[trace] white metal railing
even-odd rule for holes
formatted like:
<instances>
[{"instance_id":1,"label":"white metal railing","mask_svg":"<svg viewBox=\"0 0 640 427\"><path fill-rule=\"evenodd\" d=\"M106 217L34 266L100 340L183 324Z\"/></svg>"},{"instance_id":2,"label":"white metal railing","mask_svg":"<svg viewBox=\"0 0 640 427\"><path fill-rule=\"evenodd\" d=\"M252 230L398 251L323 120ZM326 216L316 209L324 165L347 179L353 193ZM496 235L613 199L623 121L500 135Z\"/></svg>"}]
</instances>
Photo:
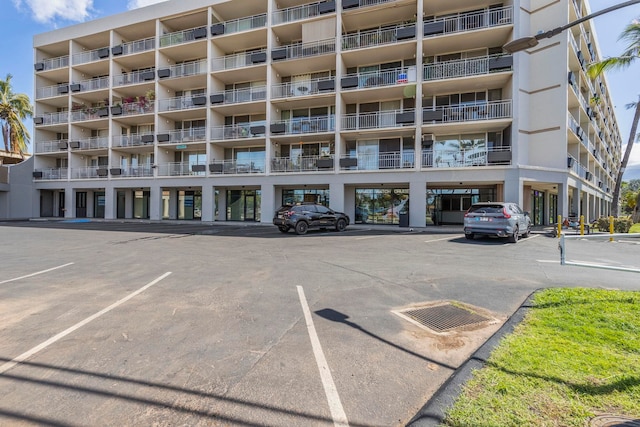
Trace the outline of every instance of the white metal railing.
<instances>
[{"instance_id":1,"label":"white metal railing","mask_svg":"<svg viewBox=\"0 0 640 427\"><path fill-rule=\"evenodd\" d=\"M72 59L72 63L75 65L87 63L102 60L108 58L108 47L102 47L104 48L95 49L90 51L73 54ZM104 49L107 49L107 56L101 55L102 52L104 52Z\"/></svg>"},{"instance_id":2,"label":"white metal railing","mask_svg":"<svg viewBox=\"0 0 640 427\"><path fill-rule=\"evenodd\" d=\"M164 34L160 36L160 48L181 44L189 42L196 40L194 32L201 27L180 31Z\"/></svg>"},{"instance_id":3,"label":"white metal railing","mask_svg":"<svg viewBox=\"0 0 640 427\"><path fill-rule=\"evenodd\" d=\"M116 135L112 136L112 147L125 147L138 146L148 144L153 145L153 142L143 142L143 136L152 135L153 137L154 133L146 133L123 135Z\"/></svg>"},{"instance_id":4,"label":"white metal railing","mask_svg":"<svg viewBox=\"0 0 640 427\"><path fill-rule=\"evenodd\" d=\"M434 108L426 108L422 111L442 111L442 118L434 121L443 122L451 122L472 121L496 119L511 118L512 114L512 100L503 100L501 101L492 101L484 103L479 103L468 105L441 106Z\"/></svg>"},{"instance_id":5,"label":"white metal railing","mask_svg":"<svg viewBox=\"0 0 640 427\"><path fill-rule=\"evenodd\" d=\"M363 7L381 4L393 1L396 1L394 0L359 0L358 8L359 7Z\"/></svg>"},{"instance_id":6,"label":"white metal railing","mask_svg":"<svg viewBox=\"0 0 640 427\"><path fill-rule=\"evenodd\" d=\"M279 47L278 49L286 49L286 60L292 59L316 56L325 54L334 53L336 48L336 39L327 39L306 43L296 43Z\"/></svg>"},{"instance_id":7,"label":"white metal railing","mask_svg":"<svg viewBox=\"0 0 640 427\"><path fill-rule=\"evenodd\" d=\"M119 178L134 177L153 177L153 170L150 165L143 165L141 166L137 166L121 167L121 174L114 176Z\"/></svg>"},{"instance_id":8,"label":"white metal railing","mask_svg":"<svg viewBox=\"0 0 640 427\"><path fill-rule=\"evenodd\" d=\"M249 17L226 21L223 22L224 28L224 33L227 34L233 33L264 27L266 26L267 18L267 14L260 14Z\"/></svg>"},{"instance_id":9,"label":"white metal railing","mask_svg":"<svg viewBox=\"0 0 640 427\"><path fill-rule=\"evenodd\" d=\"M496 55L483 57L449 61L423 65L423 77L424 81L445 79L487 74L490 72L489 64L491 59L500 57L503 55Z\"/></svg>"},{"instance_id":10,"label":"white metal railing","mask_svg":"<svg viewBox=\"0 0 640 427\"><path fill-rule=\"evenodd\" d=\"M97 172L98 166L84 166L86 167L71 168L71 179L78 179L97 178L99 177Z\"/></svg>"},{"instance_id":11,"label":"white metal railing","mask_svg":"<svg viewBox=\"0 0 640 427\"><path fill-rule=\"evenodd\" d=\"M328 78L323 78L311 79L307 81L288 82L274 85L273 84L271 93L273 98L277 99L282 98L290 97L311 95L319 93L330 93L335 91L335 89L327 90L319 90L318 83L324 81L333 81L334 77Z\"/></svg>"},{"instance_id":12,"label":"white metal railing","mask_svg":"<svg viewBox=\"0 0 640 427\"><path fill-rule=\"evenodd\" d=\"M396 123L396 117L398 113L403 113L415 112L411 109L405 110L393 110L365 113L358 113L346 114L342 116L342 130L351 130L374 129L392 127L401 127L405 124L400 123Z\"/></svg>"},{"instance_id":13,"label":"white metal railing","mask_svg":"<svg viewBox=\"0 0 640 427\"><path fill-rule=\"evenodd\" d=\"M246 102L261 101L266 99L266 86L253 86L249 88L233 89L222 92L224 98L222 104L234 104ZM220 93L216 94L219 95Z\"/></svg>"},{"instance_id":14,"label":"white metal railing","mask_svg":"<svg viewBox=\"0 0 640 427\"><path fill-rule=\"evenodd\" d=\"M85 139L79 140L79 150L103 149L108 148L109 144L109 137L92 137Z\"/></svg>"},{"instance_id":15,"label":"white metal railing","mask_svg":"<svg viewBox=\"0 0 640 427\"><path fill-rule=\"evenodd\" d=\"M238 53L212 59L212 71L220 71L241 68L254 65L264 65L264 63L260 63L254 64L252 61L252 56L256 54L266 53L266 49L259 49L261 50L250 51Z\"/></svg>"},{"instance_id":16,"label":"white metal railing","mask_svg":"<svg viewBox=\"0 0 640 427\"><path fill-rule=\"evenodd\" d=\"M294 134L316 133L321 132L331 132L335 130L335 115L326 115L328 116L323 116L303 118L298 118L283 120L273 121L272 125L284 124L284 132L280 133L285 135Z\"/></svg>"},{"instance_id":17,"label":"white metal railing","mask_svg":"<svg viewBox=\"0 0 640 427\"><path fill-rule=\"evenodd\" d=\"M355 49L359 49L368 47L394 43L398 42L397 35L397 29L407 26L398 25L390 28L385 28L360 32L352 34L346 34L342 36L342 50L346 51ZM415 23L410 25L415 27Z\"/></svg>"},{"instance_id":18,"label":"white metal railing","mask_svg":"<svg viewBox=\"0 0 640 427\"><path fill-rule=\"evenodd\" d=\"M437 22L443 22L443 34L450 33L462 32L504 25L508 25L513 23L513 6L505 6L500 8L490 8L480 11L464 13L460 13L454 16L450 16L432 19L424 22L427 24ZM431 34L432 36L438 34Z\"/></svg>"},{"instance_id":19,"label":"white metal railing","mask_svg":"<svg viewBox=\"0 0 640 427\"><path fill-rule=\"evenodd\" d=\"M40 169L35 169L34 172L38 172L42 173L42 177L35 179L50 180L62 180L62 179L66 180L68 177L68 168L42 168Z\"/></svg>"},{"instance_id":20,"label":"white metal railing","mask_svg":"<svg viewBox=\"0 0 640 427\"><path fill-rule=\"evenodd\" d=\"M484 146L481 147L474 147L466 149L462 148L458 149L442 149L438 148L425 150L422 150L421 156L422 168L437 168L460 167L478 166L499 165L511 165L511 155L504 155L511 152L511 147L488 148Z\"/></svg>"},{"instance_id":21,"label":"white metal railing","mask_svg":"<svg viewBox=\"0 0 640 427\"><path fill-rule=\"evenodd\" d=\"M273 25L296 21L305 19L319 15L319 3L315 3L311 4L308 4L277 10L272 13L272 21Z\"/></svg>"},{"instance_id":22,"label":"white metal railing","mask_svg":"<svg viewBox=\"0 0 640 427\"><path fill-rule=\"evenodd\" d=\"M91 79L83 80L79 83L82 91L88 91L105 89L109 89L109 77L100 77Z\"/></svg>"},{"instance_id":23,"label":"white metal railing","mask_svg":"<svg viewBox=\"0 0 640 427\"><path fill-rule=\"evenodd\" d=\"M334 170L333 156L328 157L315 155L313 156L281 157L272 158L271 163L271 172L277 173L300 172L309 172L321 170ZM326 160L332 165L328 167L318 167L318 161L323 161Z\"/></svg>"},{"instance_id":24,"label":"white metal railing","mask_svg":"<svg viewBox=\"0 0 640 427\"><path fill-rule=\"evenodd\" d=\"M168 132L169 136L169 141L159 141L158 144L171 144L193 142L206 140L206 127L197 127L199 128L194 128L178 130L175 130Z\"/></svg>"},{"instance_id":25,"label":"white metal railing","mask_svg":"<svg viewBox=\"0 0 640 427\"><path fill-rule=\"evenodd\" d=\"M138 53L153 50L155 49L155 37L151 37L149 38L143 39L125 43L121 44L123 51L122 55L126 55Z\"/></svg>"},{"instance_id":26,"label":"white metal railing","mask_svg":"<svg viewBox=\"0 0 640 427\"><path fill-rule=\"evenodd\" d=\"M265 173L265 163L264 159L241 160L231 159L229 160L212 161L209 167L210 172L213 174L244 174Z\"/></svg>"},{"instance_id":27,"label":"white metal railing","mask_svg":"<svg viewBox=\"0 0 640 427\"><path fill-rule=\"evenodd\" d=\"M362 153L355 155L345 155L341 156L341 159L354 159L355 163L348 166L340 166L340 169L345 170L371 170L394 169L410 169L415 167L415 151L404 151L402 152L385 152L366 154Z\"/></svg>"},{"instance_id":28,"label":"white metal railing","mask_svg":"<svg viewBox=\"0 0 640 427\"><path fill-rule=\"evenodd\" d=\"M122 106L122 114L123 116L153 113L155 108L155 100L150 100L146 99L138 101L123 103Z\"/></svg>"},{"instance_id":29,"label":"white metal railing","mask_svg":"<svg viewBox=\"0 0 640 427\"><path fill-rule=\"evenodd\" d=\"M35 152L38 153L56 152L60 150L60 144L67 144L69 139L59 139L61 140L40 141L35 143Z\"/></svg>"},{"instance_id":30,"label":"white metal railing","mask_svg":"<svg viewBox=\"0 0 640 427\"><path fill-rule=\"evenodd\" d=\"M44 70L50 70L57 69L69 66L70 57L67 55L64 56L57 57L55 58L45 59L41 61L44 66Z\"/></svg>"},{"instance_id":31,"label":"white metal railing","mask_svg":"<svg viewBox=\"0 0 640 427\"><path fill-rule=\"evenodd\" d=\"M192 95L194 96L173 97L175 98L162 99L158 101L159 105L159 110L164 112L169 111L190 109L195 108L199 108L205 106L205 105L194 104L193 99L203 95Z\"/></svg>"},{"instance_id":32,"label":"white metal railing","mask_svg":"<svg viewBox=\"0 0 640 427\"><path fill-rule=\"evenodd\" d=\"M36 88L36 99L39 99L52 97L60 95L64 95L63 94L59 92L59 87L60 89L61 85L53 85L49 86Z\"/></svg>"},{"instance_id":33,"label":"white metal railing","mask_svg":"<svg viewBox=\"0 0 640 427\"><path fill-rule=\"evenodd\" d=\"M241 123L232 125L218 126L213 126L211 129L211 140L221 140L240 139L256 137L263 137L265 133L252 133L252 127L254 131L258 128L266 128L266 121L256 121L249 123Z\"/></svg>"},{"instance_id":34,"label":"white metal railing","mask_svg":"<svg viewBox=\"0 0 640 427\"><path fill-rule=\"evenodd\" d=\"M69 119L69 114L68 110L63 112L49 113L44 113L42 117L43 117L43 121L42 125L50 125L54 124L67 123Z\"/></svg>"},{"instance_id":35,"label":"white metal railing","mask_svg":"<svg viewBox=\"0 0 640 427\"><path fill-rule=\"evenodd\" d=\"M345 88L342 90L349 90L362 88L379 87L388 86L407 83L416 81L415 73L409 74L407 68L399 68L395 69L373 72L367 72L348 74L342 78L349 78L356 77L358 81L358 85L353 87Z\"/></svg>"},{"instance_id":36,"label":"white metal railing","mask_svg":"<svg viewBox=\"0 0 640 427\"><path fill-rule=\"evenodd\" d=\"M160 164L158 168L158 176L181 176L204 175L206 172L194 172L191 167L192 163L188 162L172 162L168 163Z\"/></svg>"},{"instance_id":37,"label":"white metal railing","mask_svg":"<svg viewBox=\"0 0 640 427\"><path fill-rule=\"evenodd\" d=\"M104 119L108 117L108 110L106 116L103 112L106 108L107 111L109 108L105 106L101 107L90 107L83 110L73 111L71 113L71 121L74 122L80 121L93 120Z\"/></svg>"},{"instance_id":38,"label":"white metal railing","mask_svg":"<svg viewBox=\"0 0 640 427\"><path fill-rule=\"evenodd\" d=\"M155 69L147 69L149 70L144 70L132 72L124 74L118 75L113 76L113 86L121 86L142 83L150 81L146 79L148 72L153 72L155 77Z\"/></svg>"},{"instance_id":39,"label":"white metal railing","mask_svg":"<svg viewBox=\"0 0 640 427\"><path fill-rule=\"evenodd\" d=\"M170 79L171 78L183 77L203 74L206 74L207 70L207 63L205 58L200 60L196 60L174 65L170 67L171 73Z\"/></svg>"}]
</instances>

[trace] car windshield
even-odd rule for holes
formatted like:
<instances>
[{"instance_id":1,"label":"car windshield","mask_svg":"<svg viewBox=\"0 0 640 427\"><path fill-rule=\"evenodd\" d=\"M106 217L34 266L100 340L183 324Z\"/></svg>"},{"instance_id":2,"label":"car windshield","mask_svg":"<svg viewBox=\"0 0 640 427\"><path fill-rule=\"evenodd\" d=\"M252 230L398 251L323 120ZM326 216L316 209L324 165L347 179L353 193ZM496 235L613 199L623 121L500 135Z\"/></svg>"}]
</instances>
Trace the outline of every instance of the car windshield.
<instances>
[{"instance_id":1,"label":"car windshield","mask_svg":"<svg viewBox=\"0 0 640 427\"><path fill-rule=\"evenodd\" d=\"M469 210L469 213L476 213L480 214L485 213L502 213L503 211L503 205L499 205L495 204L497 205L476 205L472 206Z\"/></svg>"}]
</instances>

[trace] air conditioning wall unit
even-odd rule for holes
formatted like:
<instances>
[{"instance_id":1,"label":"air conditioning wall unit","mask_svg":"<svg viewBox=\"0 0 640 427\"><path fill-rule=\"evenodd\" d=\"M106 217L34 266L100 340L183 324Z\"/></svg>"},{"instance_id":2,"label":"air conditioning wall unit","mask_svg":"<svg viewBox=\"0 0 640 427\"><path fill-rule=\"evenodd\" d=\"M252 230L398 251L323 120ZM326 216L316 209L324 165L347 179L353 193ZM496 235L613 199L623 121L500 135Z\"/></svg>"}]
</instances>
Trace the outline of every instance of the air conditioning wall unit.
<instances>
[{"instance_id":1,"label":"air conditioning wall unit","mask_svg":"<svg viewBox=\"0 0 640 427\"><path fill-rule=\"evenodd\" d=\"M433 134L423 134L422 136L422 140L423 142L430 141L435 141L435 135Z\"/></svg>"}]
</instances>

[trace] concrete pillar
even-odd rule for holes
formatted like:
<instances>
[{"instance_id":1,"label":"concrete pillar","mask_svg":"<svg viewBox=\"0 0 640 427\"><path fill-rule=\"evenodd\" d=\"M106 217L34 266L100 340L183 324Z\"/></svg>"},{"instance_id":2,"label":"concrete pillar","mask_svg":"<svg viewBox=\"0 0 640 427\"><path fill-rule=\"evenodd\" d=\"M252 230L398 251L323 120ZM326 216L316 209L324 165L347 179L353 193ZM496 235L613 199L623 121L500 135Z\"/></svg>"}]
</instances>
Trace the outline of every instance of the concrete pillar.
<instances>
[{"instance_id":1,"label":"concrete pillar","mask_svg":"<svg viewBox=\"0 0 640 427\"><path fill-rule=\"evenodd\" d=\"M125 218L129 219L133 218L134 208L134 202L135 190L131 189L127 189L125 192ZM152 208L151 207L153 203L153 197L150 191L150 197L149 205L150 213L150 219L152 215L151 212Z\"/></svg>"},{"instance_id":2,"label":"concrete pillar","mask_svg":"<svg viewBox=\"0 0 640 427\"><path fill-rule=\"evenodd\" d=\"M330 203L330 208L336 211L341 212L345 212L345 192L343 183L331 183L329 187ZM352 209L355 204L355 194L351 201L350 205Z\"/></svg>"},{"instance_id":3,"label":"concrete pillar","mask_svg":"<svg viewBox=\"0 0 640 427\"><path fill-rule=\"evenodd\" d=\"M273 219L273 214L279 205L279 203L276 207L275 186L272 184L261 184L261 203L260 210L261 214L260 221L262 223L266 223L270 224Z\"/></svg>"},{"instance_id":4,"label":"concrete pillar","mask_svg":"<svg viewBox=\"0 0 640 427\"><path fill-rule=\"evenodd\" d=\"M558 192L558 201L557 214L562 216L562 218L566 218L569 213L569 187L566 182L562 182L557 184Z\"/></svg>"},{"instance_id":5,"label":"concrete pillar","mask_svg":"<svg viewBox=\"0 0 640 427\"><path fill-rule=\"evenodd\" d=\"M95 216L94 208L95 192L92 190L87 190L86 193L86 209L87 215L86 213L87 218L94 218Z\"/></svg>"},{"instance_id":6,"label":"concrete pillar","mask_svg":"<svg viewBox=\"0 0 640 427\"><path fill-rule=\"evenodd\" d=\"M226 221L227 217L227 212L226 214L227 206L227 189L223 187L221 188L216 188L219 192L218 197L218 221Z\"/></svg>"},{"instance_id":7,"label":"concrete pillar","mask_svg":"<svg viewBox=\"0 0 640 427\"><path fill-rule=\"evenodd\" d=\"M115 219L117 215L117 192L115 188L111 187L105 187L105 219Z\"/></svg>"},{"instance_id":8,"label":"concrete pillar","mask_svg":"<svg viewBox=\"0 0 640 427\"><path fill-rule=\"evenodd\" d=\"M427 195L426 182L421 180L409 181L409 223L410 227L426 227L426 205Z\"/></svg>"},{"instance_id":9,"label":"concrete pillar","mask_svg":"<svg viewBox=\"0 0 640 427\"><path fill-rule=\"evenodd\" d=\"M572 203L570 207L570 211L569 214L581 215L580 214L580 204L581 186L582 185L578 184L578 187L572 189Z\"/></svg>"},{"instance_id":10,"label":"concrete pillar","mask_svg":"<svg viewBox=\"0 0 640 427\"><path fill-rule=\"evenodd\" d=\"M150 191L149 214L151 220L162 220L162 189L159 185L155 185L150 187ZM132 209L127 209L126 216L132 215ZM132 191L129 191L127 198L132 197Z\"/></svg>"},{"instance_id":11,"label":"concrete pillar","mask_svg":"<svg viewBox=\"0 0 640 427\"><path fill-rule=\"evenodd\" d=\"M518 171L516 170L509 170L506 174L505 178L504 187L504 201L509 202L514 202L522 206L523 204L523 191Z\"/></svg>"},{"instance_id":12,"label":"concrete pillar","mask_svg":"<svg viewBox=\"0 0 640 427\"><path fill-rule=\"evenodd\" d=\"M64 218L75 218L76 203L75 205L76 196L75 198L76 192L75 188L74 190L65 191L65 207Z\"/></svg>"},{"instance_id":13,"label":"concrete pillar","mask_svg":"<svg viewBox=\"0 0 640 427\"><path fill-rule=\"evenodd\" d=\"M202 204L201 221L211 222L214 221L215 204L214 199L214 188L209 186L202 186Z\"/></svg>"}]
</instances>

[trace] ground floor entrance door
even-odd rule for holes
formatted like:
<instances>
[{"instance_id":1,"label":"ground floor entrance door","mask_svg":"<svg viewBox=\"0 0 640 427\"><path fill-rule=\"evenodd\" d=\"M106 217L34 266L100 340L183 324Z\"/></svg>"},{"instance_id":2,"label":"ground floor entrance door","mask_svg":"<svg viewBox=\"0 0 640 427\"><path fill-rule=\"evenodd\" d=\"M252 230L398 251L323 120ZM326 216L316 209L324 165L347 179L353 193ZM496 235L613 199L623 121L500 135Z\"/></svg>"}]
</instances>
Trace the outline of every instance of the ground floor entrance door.
<instances>
[{"instance_id":1,"label":"ground floor entrance door","mask_svg":"<svg viewBox=\"0 0 640 427\"><path fill-rule=\"evenodd\" d=\"M95 192L94 195L94 217L97 218L104 218L105 216L105 192Z\"/></svg>"},{"instance_id":2,"label":"ground floor entrance door","mask_svg":"<svg viewBox=\"0 0 640 427\"><path fill-rule=\"evenodd\" d=\"M126 193L123 191L118 191L117 194L117 218L120 219L124 219L126 216L126 212L125 208L126 204Z\"/></svg>"},{"instance_id":3,"label":"ground floor entrance door","mask_svg":"<svg viewBox=\"0 0 640 427\"><path fill-rule=\"evenodd\" d=\"M40 217L53 217L54 205L54 195L53 191L49 190L40 190Z\"/></svg>"},{"instance_id":4,"label":"ground floor entrance door","mask_svg":"<svg viewBox=\"0 0 640 427\"><path fill-rule=\"evenodd\" d=\"M86 218L87 214L87 193L85 192L77 192L76 195L76 213L75 217L78 218Z\"/></svg>"},{"instance_id":5,"label":"ground floor entrance door","mask_svg":"<svg viewBox=\"0 0 640 427\"><path fill-rule=\"evenodd\" d=\"M66 192L62 191L58 193L58 217L64 217L65 215L65 193Z\"/></svg>"}]
</instances>

